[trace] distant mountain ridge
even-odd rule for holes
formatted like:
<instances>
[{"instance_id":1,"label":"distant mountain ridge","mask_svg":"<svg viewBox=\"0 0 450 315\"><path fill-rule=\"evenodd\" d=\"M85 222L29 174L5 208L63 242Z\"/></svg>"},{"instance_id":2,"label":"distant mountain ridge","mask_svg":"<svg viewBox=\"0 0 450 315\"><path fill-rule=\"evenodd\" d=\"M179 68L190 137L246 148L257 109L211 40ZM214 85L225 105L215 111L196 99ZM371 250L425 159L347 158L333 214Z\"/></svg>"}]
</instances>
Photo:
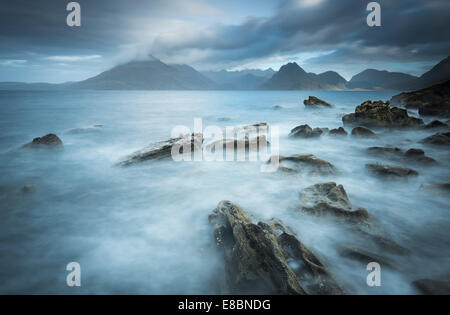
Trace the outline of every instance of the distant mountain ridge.
<instances>
[{"instance_id":1,"label":"distant mountain ridge","mask_svg":"<svg viewBox=\"0 0 450 315\"><path fill-rule=\"evenodd\" d=\"M357 74L348 82L335 71L327 71L319 74L308 73L295 62L284 65L277 71L270 69L265 70L251 69L236 71L208 71L200 72L188 65L166 64L152 57L147 60L141 61L134 61L119 65L96 76L83 81L59 84L39 83L0 82L0 90L45 90L68 89L109 90L330 90L363 89L371 90L380 89L405 90L404 91L421 89L450 80L450 57L447 57L421 76L417 77L403 73L372 69L367 69Z\"/></svg>"}]
</instances>

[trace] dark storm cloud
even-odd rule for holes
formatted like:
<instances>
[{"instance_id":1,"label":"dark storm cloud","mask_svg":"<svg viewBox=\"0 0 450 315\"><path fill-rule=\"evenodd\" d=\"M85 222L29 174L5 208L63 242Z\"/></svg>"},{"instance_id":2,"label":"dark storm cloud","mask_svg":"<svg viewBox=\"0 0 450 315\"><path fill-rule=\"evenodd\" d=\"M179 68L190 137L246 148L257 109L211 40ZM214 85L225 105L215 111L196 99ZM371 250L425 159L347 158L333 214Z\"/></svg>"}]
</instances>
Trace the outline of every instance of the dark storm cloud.
<instances>
[{"instance_id":1,"label":"dark storm cloud","mask_svg":"<svg viewBox=\"0 0 450 315\"><path fill-rule=\"evenodd\" d=\"M450 0L380 0L382 11L382 27L368 27L366 23L368 0L281 0L275 8L271 5L272 14L262 14L258 7L269 2L249 0L245 10L237 20L214 20L214 8L227 9L234 12L241 2L237 1L218 2L218 0L126 0L78 0L82 8L82 28L70 28L65 23L67 14L66 7L68 0L42 0L36 1L14 0L1 0L0 5L0 61L8 65L23 65L23 60L39 60L43 63L52 61L51 56L85 56L85 62L98 62L97 56L101 56L103 60L122 55L121 61L150 53L165 61L191 64L197 67L233 67L274 58L287 58L303 53L311 53L312 58L304 62L310 65L335 65L377 62L385 62L389 70L389 63L432 63L450 54L450 29L447 22L450 11ZM203 21L208 15L211 20Z\"/></svg>"}]
</instances>

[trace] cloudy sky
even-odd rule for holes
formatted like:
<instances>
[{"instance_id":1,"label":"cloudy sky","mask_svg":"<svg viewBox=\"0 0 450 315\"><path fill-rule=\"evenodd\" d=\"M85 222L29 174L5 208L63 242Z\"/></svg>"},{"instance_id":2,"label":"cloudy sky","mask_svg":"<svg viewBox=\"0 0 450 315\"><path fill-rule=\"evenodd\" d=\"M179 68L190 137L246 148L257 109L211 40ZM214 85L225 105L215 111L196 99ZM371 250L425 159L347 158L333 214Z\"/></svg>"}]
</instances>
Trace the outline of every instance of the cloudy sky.
<instances>
[{"instance_id":1,"label":"cloudy sky","mask_svg":"<svg viewBox=\"0 0 450 315\"><path fill-rule=\"evenodd\" d=\"M79 0L82 12L81 27L68 27L66 21L68 0L0 0L0 81L49 82L77 81L90 77L117 64L134 59L143 59L150 54L168 63L183 63L191 65L200 70L210 70L272 67L276 70L285 63L295 61L307 71L319 73L328 70L335 70L348 79L353 75L367 68L383 69L419 75L450 54L450 0L380 0L382 11L382 27L368 27L366 23L368 0Z\"/></svg>"}]
</instances>

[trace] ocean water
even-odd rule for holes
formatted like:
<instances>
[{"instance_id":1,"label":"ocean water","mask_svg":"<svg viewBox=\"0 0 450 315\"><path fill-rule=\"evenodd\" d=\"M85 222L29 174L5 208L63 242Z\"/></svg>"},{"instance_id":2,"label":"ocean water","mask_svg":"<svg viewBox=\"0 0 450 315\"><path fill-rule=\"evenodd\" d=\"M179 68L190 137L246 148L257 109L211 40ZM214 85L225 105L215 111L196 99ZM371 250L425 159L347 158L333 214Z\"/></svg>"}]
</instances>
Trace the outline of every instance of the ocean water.
<instances>
[{"instance_id":1,"label":"ocean water","mask_svg":"<svg viewBox=\"0 0 450 315\"><path fill-rule=\"evenodd\" d=\"M410 281L423 278L446 279L450 278L450 231L449 196L424 192L420 188L421 184L449 182L449 149L424 147L417 141L433 133L425 130L381 132L378 140L356 140L352 137L336 138L326 136L313 140L288 139L288 133L294 127L306 123L313 127L342 127L341 117L366 100L388 100L396 91L313 91L274 92L270 91L47 91L0 91L0 293L60 293L69 294L92 293L199 294L217 294L217 280L223 270L221 258L212 247L212 231L207 217L221 200L229 200L239 204L257 219L265 220L275 217L283 220L324 263L347 292L358 294L417 294ZM340 174L327 177L260 172L261 162L192 162L156 161L126 168L113 166L128 155L154 142L170 138L172 128L179 124L193 128L194 118L202 118L203 125L234 126L263 122L280 127L280 155L313 154L334 164ZM368 287L366 265L339 255L339 247L355 243L352 237L343 231L339 223L300 215L291 209L299 202L299 191L308 186L329 180L342 184L354 206L366 208L376 219L389 237L412 252L406 257L381 252L367 244L359 246L390 259L396 268L382 267L382 287ZM416 178L399 181L383 181L367 173L364 166L367 162L386 161L366 155L365 149L371 146L394 146L402 148L421 148L440 163L437 167L413 167L421 174ZM20 150L21 145L49 133L56 133L64 143L63 150ZM66 265L74 261L81 264L81 287L68 287ZM314 95L335 105L332 109L306 110L302 102L310 95ZM27 184L35 185L36 193L24 194L20 189ZM100 123L102 128L73 132L74 128L85 128ZM280 110L273 109L274 104L282 106Z\"/></svg>"}]
</instances>

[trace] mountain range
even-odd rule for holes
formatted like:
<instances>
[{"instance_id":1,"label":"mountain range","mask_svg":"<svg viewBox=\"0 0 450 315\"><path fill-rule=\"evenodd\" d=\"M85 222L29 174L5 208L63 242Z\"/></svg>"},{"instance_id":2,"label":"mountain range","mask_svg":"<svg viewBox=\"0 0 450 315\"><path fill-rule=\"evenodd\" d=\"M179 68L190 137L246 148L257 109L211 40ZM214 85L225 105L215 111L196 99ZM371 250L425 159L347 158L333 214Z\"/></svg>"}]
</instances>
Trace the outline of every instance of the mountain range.
<instances>
[{"instance_id":1,"label":"mountain range","mask_svg":"<svg viewBox=\"0 0 450 315\"><path fill-rule=\"evenodd\" d=\"M450 80L450 57L445 58L431 69L419 77L403 73L368 69L361 72L352 77L348 82L336 72L328 71L318 74L307 72L295 62L289 63L283 66L277 71L270 69L265 70L251 69L236 71L208 71L200 72L187 65L168 64L152 57L147 60L130 62L116 66L96 76L83 81L59 84L39 83L4 82L0 83L0 90L32 90L65 89L112 90L337 90L360 89L374 90L378 89L409 90L419 89Z\"/></svg>"}]
</instances>

